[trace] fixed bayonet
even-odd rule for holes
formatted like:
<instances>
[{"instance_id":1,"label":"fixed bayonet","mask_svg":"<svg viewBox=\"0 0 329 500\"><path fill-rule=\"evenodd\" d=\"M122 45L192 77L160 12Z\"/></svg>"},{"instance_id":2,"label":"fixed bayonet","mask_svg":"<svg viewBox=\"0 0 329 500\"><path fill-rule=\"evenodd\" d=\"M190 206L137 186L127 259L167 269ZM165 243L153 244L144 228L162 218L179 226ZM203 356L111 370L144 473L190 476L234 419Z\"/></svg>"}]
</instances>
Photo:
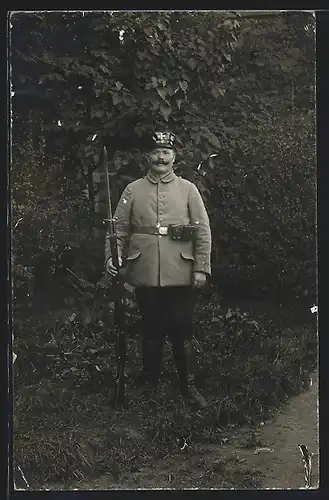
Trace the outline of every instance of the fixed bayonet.
<instances>
[{"instance_id":1,"label":"fixed bayonet","mask_svg":"<svg viewBox=\"0 0 329 500\"><path fill-rule=\"evenodd\" d=\"M125 405L125 385L124 376L126 352L125 327L125 311L123 294L124 288L123 274L119 272L112 278L114 301L114 327L116 335L116 374L114 387L113 402L114 408ZM106 223L111 253L112 263L119 271L120 265L119 258L116 220L112 213L111 194L109 176L107 150L104 145L104 162L105 180L107 203L107 217L104 222Z\"/></svg>"}]
</instances>

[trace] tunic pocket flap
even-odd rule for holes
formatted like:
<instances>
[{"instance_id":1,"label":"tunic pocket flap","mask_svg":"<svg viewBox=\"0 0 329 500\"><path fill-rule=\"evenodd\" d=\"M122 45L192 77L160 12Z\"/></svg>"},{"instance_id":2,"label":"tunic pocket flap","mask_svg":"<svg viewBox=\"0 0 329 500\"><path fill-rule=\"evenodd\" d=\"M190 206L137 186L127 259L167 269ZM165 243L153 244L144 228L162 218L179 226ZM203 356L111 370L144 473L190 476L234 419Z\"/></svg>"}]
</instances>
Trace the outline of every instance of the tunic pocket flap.
<instances>
[{"instance_id":1,"label":"tunic pocket flap","mask_svg":"<svg viewBox=\"0 0 329 500\"><path fill-rule=\"evenodd\" d=\"M128 261L134 260L138 258L140 256L141 252L139 251L136 252L132 254L127 256L126 259Z\"/></svg>"},{"instance_id":2,"label":"tunic pocket flap","mask_svg":"<svg viewBox=\"0 0 329 500\"><path fill-rule=\"evenodd\" d=\"M181 251L180 253L182 258L187 260L191 260L194 261L195 259L192 253L188 252Z\"/></svg>"}]
</instances>

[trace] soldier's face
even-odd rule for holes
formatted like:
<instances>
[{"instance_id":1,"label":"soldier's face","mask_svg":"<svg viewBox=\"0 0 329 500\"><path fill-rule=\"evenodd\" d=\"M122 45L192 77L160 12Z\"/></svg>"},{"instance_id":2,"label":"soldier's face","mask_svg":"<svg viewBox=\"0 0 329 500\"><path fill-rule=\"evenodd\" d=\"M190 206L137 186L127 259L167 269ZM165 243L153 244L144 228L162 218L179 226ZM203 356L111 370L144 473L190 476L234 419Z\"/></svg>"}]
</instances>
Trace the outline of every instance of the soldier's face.
<instances>
[{"instance_id":1,"label":"soldier's face","mask_svg":"<svg viewBox=\"0 0 329 500\"><path fill-rule=\"evenodd\" d=\"M171 171L172 169L175 158L175 153L173 149L167 148L156 148L150 151L149 156L150 161L152 170L156 173L160 174L164 174Z\"/></svg>"}]
</instances>

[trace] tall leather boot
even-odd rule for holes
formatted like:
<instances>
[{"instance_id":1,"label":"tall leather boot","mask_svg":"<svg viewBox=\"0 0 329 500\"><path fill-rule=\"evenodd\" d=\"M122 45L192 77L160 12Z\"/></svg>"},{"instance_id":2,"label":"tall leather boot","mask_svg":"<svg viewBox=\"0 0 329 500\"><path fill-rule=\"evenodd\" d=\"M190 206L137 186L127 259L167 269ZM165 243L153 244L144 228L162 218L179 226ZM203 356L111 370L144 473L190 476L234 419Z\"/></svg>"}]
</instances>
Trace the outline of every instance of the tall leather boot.
<instances>
[{"instance_id":1,"label":"tall leather boot","mask_svg":"<svg viewBox=\"0 0 329 500\"><path fill-rule=\"evenodd\" d=\"M207 402L203 396L199 393L194 384L193 361L193 348L191 340L184 340L180 338L172 339L172 351L178 375L180 391L183 397L187 399L188 402L196 403L199 407L204 408L208 406Z\"/></svg>"}]
</instances>

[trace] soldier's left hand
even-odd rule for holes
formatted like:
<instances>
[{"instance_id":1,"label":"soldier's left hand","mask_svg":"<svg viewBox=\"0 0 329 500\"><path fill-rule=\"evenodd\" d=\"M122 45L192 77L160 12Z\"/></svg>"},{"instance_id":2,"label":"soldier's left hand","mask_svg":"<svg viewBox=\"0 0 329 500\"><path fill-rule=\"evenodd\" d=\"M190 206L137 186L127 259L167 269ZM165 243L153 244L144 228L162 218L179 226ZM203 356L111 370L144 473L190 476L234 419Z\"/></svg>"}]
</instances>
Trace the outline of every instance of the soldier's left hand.
<instances>
[{"instance_id":1,"label":"soldier's left hand","mask_svg":"<svg viewBox=\"0 0 329 500\"><path fill-rule=\"evenodd\" d=\"M193 288L200 288L205 285L207 278L206 274L201 272L193 272L192 279L192 284Z\"/></svg>"}]
</instances>

